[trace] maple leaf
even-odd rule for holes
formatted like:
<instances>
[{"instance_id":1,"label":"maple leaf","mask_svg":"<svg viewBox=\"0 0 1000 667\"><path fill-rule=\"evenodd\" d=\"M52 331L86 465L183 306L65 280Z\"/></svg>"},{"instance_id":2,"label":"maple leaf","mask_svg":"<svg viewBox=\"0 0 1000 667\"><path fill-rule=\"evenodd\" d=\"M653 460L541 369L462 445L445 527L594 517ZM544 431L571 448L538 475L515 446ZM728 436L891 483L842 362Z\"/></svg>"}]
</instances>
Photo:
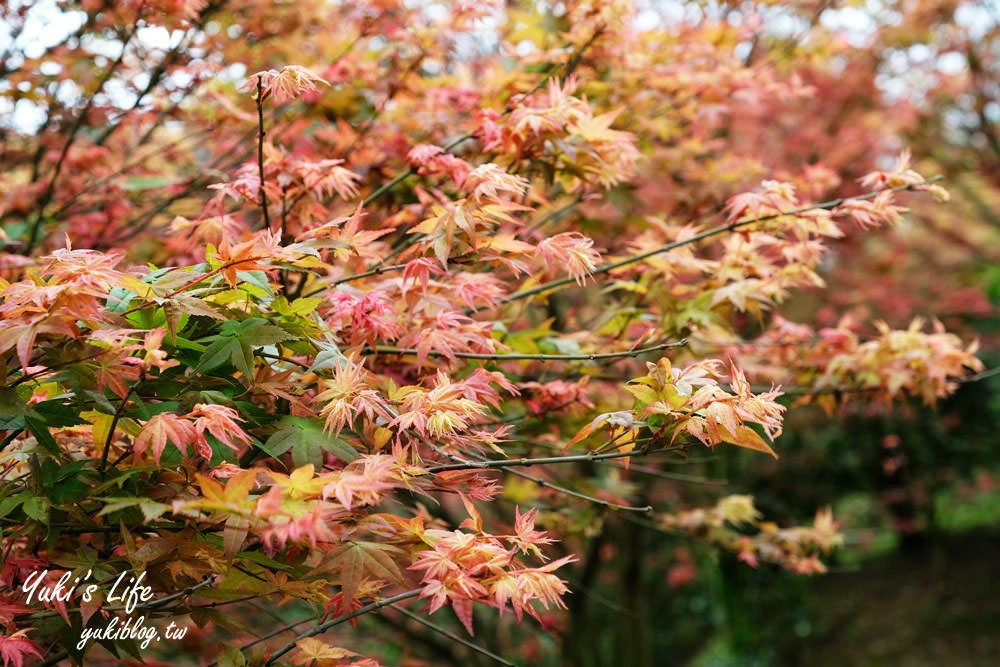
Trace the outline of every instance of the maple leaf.
<instances>
[{"instance_id":1,"label":"maple leaf","mask_svg":"<svg viewBox=\"0 0 1000 667\"><path fill-rule=\"evenodd\" d=\"M248 232L246 224L231 215L223 214L224 215L206 216L195 219L189 219L182 216L176 216L170 224L169 231L174 234L188 233L192 241L195 241L202 245L212 244L217 245L225 239L235 240Z\"/></svg>"},{"instance_id":2,"label":"maple leaf","mask_svg":"<svg viewBox=\"0 0 1000 667\"><path fill-rule=\"evenodd\" d=\"M316 161L306 160L293 160L290 166L293 174L301 183L302 187L316 199L322 200L335 192L343 199L349 199L357 195L357 182L361 177L344 167L340 166L345 161L338 159L325 159Z\"/></svg>"},{"instance_id":3,"label":"maple leaf","mask_svg":"<svg viewBox=\"0 0 1000 667\"><path fill-rule=\"evenodd\" d=\"M362 257L377 259L381 257L373 244L381 237L391 233L396 228L389 226L376 230L361 230L360 226L365 216L361 203L352 215L338 218L308 230L298 237L307 247L332 248L335 256L345 257L352 254Z\"/></svg>"},{"instance_id":4,"label":"maple leaf","mask_svg":"<svg viewBox=\"0 0 1000 667\"><path fill-rule=\"evenodd\" d=\"M205 438L206 431L226 446L234 450L239 450L234 441L247 445L251 442L250 436L239 426L238 422L244 421L237 411L232 408L223 405L199 403L185 417L193 420L193 425L196 435L194 443L196 451L206 459L211 459L211 450Z\"/></svg>"},{"instance_id":5,"label":"maple leaf","mask_svg":"<svg viewBox=\"0 0 1000 667\"><path fill-rule=\"evenodd\" d=\"M393 456L382 454L372 454L359 457L342 470L327 475L327 483L322 492L324 498L335 497L345 509L350 509L358 505L373 505L379 502L385 493L404 483L404 476L418 475L423 473L421 468L404 466Z\"/></svg>"},{"instance_id":6,"label":"maple leaf","mask_svg":"<svg viewBox=\"0 0 1000 667\"><path fill-rule=\"evenodd\" d=\"M365 579L371 579L378 582L388 582L402 585L404 582L402 573L394 557L401 556L405 552L398 547L388 544L364 541L351 541L336 547L324 558L322 568L329 568L338 574L343 598L343 605L347 606L351 604Z\"/></svg>"},{"instance_id":7,"label":"maple leaf","mask_svg":"<svg viewBox=\"0 0 1000 667\"><path fill-rule=\"evenodd\" d=\"M798 200L795 194L794 188L791 184L766 179L762 184L762 191L734 195L727 200L726 206L728 210L727 223L732 224L742 219L750 220L791 210L798 208Z\"/></svg>"},{"instance_id":8,"label":"maple leaf","mask_svg":"<svg viewBox=\"0 0 1000 667\"><path fill-rule=\"evenodd\" d=\"M428 164L436 157L444 152L442 148L438 146L430 144L417 144L411 149L407 155L408 162L415 167L422 167Z\"/></svg>"},{"instance_id":9,"label":"maple leaf","mask_svg":"<svg viewBox=\"0 0 1000 667\"><path fill-rule=\"evenodd\" d=\"M514 527L515 535L506 538L524 553L532 554L540 559L545 560L544 556L538 545L551 544L554 540L548 537L546 532L535 530L535 522L537 515L537 508L533 508L522 514L519 508L515 508L515 522Z\"/></svg>"},{"instance_id":10,"label":"maple leaf","mask_svg":"<svg viewBox=\"0 0 1000 667\"><path fill-rule=\"evenodd\" d=\"M217 266L216 270L222 275L231 287L236 287L238 283L238 273L268 268L262 262L272 260L295 260L295 253L281 246L280 235L269 230L262 230L246 241L234 245L230 243L228 239L223 240L211 261Z\"/></svg>"},{"instance_id":11,"label":"maple leaf","mask_svg":"<svg viewBox=\"0 0 1000 667\"><path fill-rule=\"evenodd\" d=\"M521 620L523 610L536 619L541 620L539 615L531 603L536 600L542 603L543 608L548 609L550 604L564 610L566 606L561 597L569 591L565 581L554 575L552 571L577 560L576 556L568 555L540 567L517 570L511 573L513 580L513 593L510 597L510 602L517 618ZM494 599L497 605L506 603L495 592ZM510 592L510 586L504 592L504 596Z\"/></svg>"},{"instance_id":12,"label":"maple leaf","mask_svg":"<svg viewBox=\"0 0 1000 667\"><path fill-rule=\"evenodd\" d=\"M125 361L140 365L147 371L154 367L162 371L180 364L178 360L168 358L167 352L162 349L162 345L166 332L164 328L160 327L147 331L141 348L145 353L141 359L132 357L126 358Z\"/></svg>"},{"instance_id":13,"label":"maple leaf","mask_svg":"<svg viewBox=\"0 0 1000 667\"><path fill-rule=\"evenodd\" d=\"M219 512L228 513L235 516L250 516L255 504L255 499L250 497L250 493L256 483L257 470L244 470L228 479L224 485L210 476L199 473L195 476L203 497L190 500L178 500L174 502L174 512L183 512L194 509L201 509L211 512Z\"/></svg>"},{"instance_id":14,"label":"maple leaf","mask_svg":"<svg viewBox=\"0 0 1000 667\"><path fill-rule=\"evenodd\" d=\"M536 252L543 259L550 270L558 269L567 271L580 286L600 262L600 255L593 247L593 240L576 232L566 232L545 239L538 244Z\"/></svg>"},{"instance_id":15,"label":"maple leaf","mask_svg":"<svg viewBox=\"0 0 1000 667\"><path fill-rule=\"evenodd\" d=\"M254 99L257 99L259 82L263 100L273 95L274 102L278 104L318 91L317 83L329 85L326 80L304 67L296 65L283 66L280 70L269 70L257 72L250 76L239 88L240 92L250 92Z\"/></svg>"},{"instance_id":16,"label":"maple leaf","mask_svg":"<svg viewBox=\"0 0 1000 667\"><path fill-rule=\"evenodd\" d=\"M926 180L918 173L910 168L911 156L910 150L906 149L900 153L891 171L876 171L868 173L859 180L862 186L874 190L879 190L924 184Z\"/></svg>"},{"instance_id":17,"label":"maple leaf","mask_svg":"<svg viewBox=\"0 0 1000 667\"><path fill-rule=\"evenodd\" d=\"M0 625L8 627L12 627L13 622L16 617L21 615L33 613L35 609L24 605L9 597L3 596L0 599Z\"/></svg>"},{"instance_id":18,"label":"maple leaf","mask_svg":"<svg viewBox=\"0 0 1000 667\"><path fill-rule=\"evenodd\" d=\"M381 290L374 289L367 293L359 294L355 289L343 288L331 293L327 297L331 305L330 309L326 312L328 325L347 339L351 344L366 343L373 344L380 340L392 340L399 336L402 330L398 314L392 303L388 294Z\"/></svg>"},{"instance_id":19,"label":"maple leaf","mask_svg":"<svg viewBox=\"0 0 1000 667\"><path fill-rule=\"evenodd\" d=\"M135 278L114 268L121 262L123 254L121 251L103 253L93 250L72 249L67 241L67 248L59 249L40 259L42 273L50 276L57 283L70 283L106 292L113 286L127 282L131 286L138 284L144 293L149 288Z\"/></svg>"},{"instance_id":20,"label":"maple leaf","mask_svg":"<svg viewBox=\"0 0 1000 667\"><path fill-rule=\"evenodd\" d=\"M156 414L144 424L133 442L133 450L136 457L141 456L147 449L151 448L155 461L159 464L161 456L168 442L172 442L186 457L188 444L196 441L197 435L194 425L188 420L179 416L169 413Z\"/></svg>"},{"instance_id":21,"label":"maple leaf","mask_svg":"<svg viewBox=\"0 0 1000 667\"><path fill-rule=\"evenodd\" d=\"M324 404L319 414L325 418L325 430L334 435L339 434L346 426L352 426L358 416L365 416L369 421L379 417L390 419L379 393L370 387L370 373L363 368L362 364L343 359L334 366L332 378L324 382L322 386L323 390L317 395L316 400Z\"/></svg>"},{"instance_id":22,"label":"maple leaf","mask_svg":"<svg viewBox=\"0 0 1000 667\"><path fill-rule=\"evenodd\" d=\"M476 201L488 200L496 202L503 202L521 196L528 187L527 179L507 172L498 165L491 163L487 163L478 166L466 176L463 186Z\"/></svg>"},{"instance_id":23,"label":"maple leaf","mask_svg":"<svg viewBox=\"0 0 1000 667\"><path fill-rule=\"evenodd\" d=\"M336 667L344 664L343 660L358 655L344 648L333 646L319 639L309 637L299 640L296 644L296 652L289 661L295 665L301 665L305 667Z\"/></svg>"},{"instance_id":24,"label":"maple leaf","mask_svg":"<svg viewBox=\"0 0 1000 667\"><path fill-rule=\"evenodd\" d=\"M455 359L454 352L477 352L494 353L497 348L497 341L490 335L491 327L489 323L476 321L461 313L450 310L442 309L431 319L417 320L412 323L412 327L399 338L400 346L414 347L417 351L417 363L422 366L433 351L451 360Z\"/></svg>"},{"instance_id":25,"label":"maple leaf","mask_svg":"<svg viewBox=\"0 0 1000 667\"><path fill-rule=\"evenodd\" d=\"M279 423L280 427L261 448L276 457L291 449L292 463L298 467L310 463L319 468L323 467L325 453L332 454L342 461L349 462L358 458L358 452L349 444L323 428L314 420L303 417L285 417Z\"/></svg>"},{"instance_id":26,"label":"maple leaf","mask_svg":"<svg viewBox=\"0 0 1000 667\"><path fill-rule=\"evenodd\" d=\"M277 487L282 490L282 494L292 499L313 498L319 497L324 487L330 481L325 477L316 477L315 468L311 463L298 468L288 475L275 472L269 473Z\"/></svg>"},{"instance_id":27,"label":"maple leaf","mask_svg":"<svg viewBox=\"0 0 1000 667\"><path fill-rule=\"evenodd\" d=\"M31 656L42 659L41 647L27 637L27 630L23 629L4 637L0 637L0 656L3 660L3 667L23 667L25 658Z\"/></svg>"},{"instance_id":28,"label":"maple leaf","mask_svg":"<svg viewBox=\"0 0 1000 667\"><path fill-rule=\"evenodd\" d=\"M631 411L616 411L614 412L600 414L578 431L565 445L565 450L591 436L596 429L605 424L611 425L612 433L620 429L630 432L630 437L626 440L633 440L638 435L640 427L644 426L644 422L637 419ZM616 442L621 441L616 437Z\"/></svg>"},{"instance_id":29,"label":"maple leaf","mask_svg":"<svg viewBox=\"0 0 1000 667\"><path fill-rule=\"evenodd\" d=\"M886 225L891 226L897 226L902 220L901 214L907 211L908 209L894 205L894 193L888 189L880 192L873 200L848 200L832 211L834 215L849 217L862 229L878 227Z\"/></svg>"}]
</instances>

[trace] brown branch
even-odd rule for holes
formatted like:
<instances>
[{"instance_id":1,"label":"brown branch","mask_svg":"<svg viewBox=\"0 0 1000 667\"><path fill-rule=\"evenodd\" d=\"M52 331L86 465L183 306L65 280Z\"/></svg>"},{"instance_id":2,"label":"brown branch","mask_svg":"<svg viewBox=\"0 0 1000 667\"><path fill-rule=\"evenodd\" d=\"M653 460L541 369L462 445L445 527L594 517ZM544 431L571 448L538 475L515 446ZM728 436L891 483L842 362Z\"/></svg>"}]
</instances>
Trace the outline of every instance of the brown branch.
<instances>
[{"instance_id":1,"label":"brown branch","mask_svg":"<svg viewBox=\"0 0 1000 667\"><path fill-rule=\"evenodd\" d=\"M433 630L458 643L476 652L486 656L499 663L508 667L517 667L517 665L490 651L454 633L449 630L426 619L412 612L397 604L391 604L391 608L428 628Z\"/></svg>"},{"instance_id":2,"label":"brown branch","mask_svg":"<svg viewBox=\"0 0 1000 667\"><path fill-rule=\"evenodd\" d=\"M594 462L612 459L641 457L657 452L673 451L687 447L676 446L654 450L642 449L635 449L627 452L619 451L599 454L593 453L574 455L532 458L508 459L475 461L463 463L446 464L426 468L429 473L436 473L454 470L477 469L497 469L517 467L528 467L536 465L545 465L584 462Z\"/></svg>"},{"instance_id":3,"label":"brown branch","mask_svg":"<svg viewBox=\"0 0 1000 667\"><path fill-rule=\"evenodd\" d=\"M265 667L274 664L279 658L295 648L297 642L303 639L321 634L332 628L366 614L403 601L417 597L423 589L414 589L364 606L348 614L323 622L304 632L299 634L290 642L286 644L270 655L269 659L265 663ZM314 620L318 616L313 617L304 621Z\"/></svg>"},{"instance_id":4,"label":"brown branch","mask_svg":"<svg viewBox=\"0 0 1000 667\"><path fill-rule=\"evenodd\" d=\"M265 184L264 157L264 142L265 138L263 104L263 78L258 75L257 80L257 90L256 103L258 118L258 135L257 158L259 177L259 185L261 201L261 206L265 227L271 232L271 228Z\"/></svg>"},{"instance_id":5,"label":"brown branch","mask_svg":"<svg viewBox=\"0 0 1000 667\"><path fill-rule=\"evenodd\" d=\"M616 261L607 263L594 269L590 275L594 276L607 273L669 251L758 223L765 222L787 216L799 215L813 211L833 209L849 201L859 201L871 199L886 191L894 192L915 190L917 186L905 185L848 197L839 198L791 210L730 223L717 226L685 239L668 243L648 251L629 256ZM501 300L501 305L531 297L544 292L577 283L574 277L569 276L544 283L535 287L518 292ZM927 180L927 184L934 183L942 178L938 176ZM480 307L471 310L477 312L485 309Z\"/></svg>"},{"instance_id":6,"label":"brown branch","mask_svg":"<svg viewBox=\"0 0 1000 667\"><path fill-rule=\"evenodd\" d=\"M687 346L687 339L670 342L640 348L616 352L602 353L561 354L505 353L488 353L456 352L449 354L439 351L432 350L426 353L428 356L501 361L527 360L550 361L593 361L634 357L647 353L670 348ZM376 346L362 351L363 354L410 355L420 354L419 350L412 348L401 348L390 346Z\"/></svg>"}]
</instances>

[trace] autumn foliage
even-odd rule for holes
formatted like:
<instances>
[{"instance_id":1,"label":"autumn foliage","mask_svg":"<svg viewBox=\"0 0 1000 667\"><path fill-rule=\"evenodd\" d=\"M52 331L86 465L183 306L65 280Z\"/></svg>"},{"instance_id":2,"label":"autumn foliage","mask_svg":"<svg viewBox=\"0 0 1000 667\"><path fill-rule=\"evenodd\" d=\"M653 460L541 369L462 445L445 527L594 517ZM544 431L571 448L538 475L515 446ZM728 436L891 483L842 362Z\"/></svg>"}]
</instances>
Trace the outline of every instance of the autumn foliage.
<instances>
[{"instance_id":1,"label":"autumn foliage","mask_svg":"<svg viewBox=\"0 0 1000 667\"><path fill-rule=\"evenodd\" d=\"M765 519L747 495L721 495L703 507L642 477L700 452L738 447L779 458L785 413L801 405L884 411L901 402L930 408L984 368L969 329L950 334L930 306L881 316L883 292L866 301L827 297L865 267L865 239L892 236L952 205L940 163L915 159L903 143L914 109L878 98L873 70L858 64L884 46L852 47L842 31L818 20L825 3L683 3L683 14L644 28L630 2L501 3L134 1L3 4L10 40L1 64L0 98L13 113L4 125L0 247L0 518L3 546L0 574L0 655L4 664L120 664L141 657L186 655L192 664L378 665L349 630L368 612L458 618L459 641L509 615L569 642L564 616L574 569L597 525L639 517L650 527L712 545L752 566L816 573L840 539L834 517L824 508L810 525L781 527ZM67 571L105 587L123 572L144 572L157 597L139 607L149 622L175 620L191 627L185 641L140 648L133 639L77 644L85 628L104 626L122 609L96 600L26 600L21 587L32 571L54 584ZM31 43L18 38L47 12L69 25L64 34ZM802 34L786 35L769 27L777 16L791 16ZM256 603L295 613L263 619ZM415 648L405 665L429 664Z\"/></svg>"}]
</instances>

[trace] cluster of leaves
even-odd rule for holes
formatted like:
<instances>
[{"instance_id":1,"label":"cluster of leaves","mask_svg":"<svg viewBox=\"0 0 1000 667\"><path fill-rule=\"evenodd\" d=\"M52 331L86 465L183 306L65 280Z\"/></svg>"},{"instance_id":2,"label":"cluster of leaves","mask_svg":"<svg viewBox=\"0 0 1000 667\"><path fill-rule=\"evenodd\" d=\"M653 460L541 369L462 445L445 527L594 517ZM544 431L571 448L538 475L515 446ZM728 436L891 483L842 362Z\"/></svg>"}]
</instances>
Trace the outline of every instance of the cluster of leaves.
<instances>
[{"instance_id":1,"label":"cluster of leaves","mask_svg":"<svg viewBox=\"0 0 1000 667\"><path fill-rule=\"evenodd\" d=\"M782 529L771 522L763 521L750 496L734 496L721 498L715 507L683 511L658 517L658 521L662 529L683 532L737 554L739 560L758 568L760 561L778 564L794 572L806 574L826 571L819 555L826 554L843 542L829 508L817 513L813 525ZM747 529L755 532L747 535Z\"/></svg>"},{"instance_id":2,"label":"cluster of leaves","mask_svg":"<svg viewBox=\"0 0 1000 667\"><path fill-rule=\"evenodd\" d=\"M265 663L377 665L319 634L369 613L419 597L431 613L448 605L471 634L475 604L554 626L573 555L552 556L556 528L572 544L591 530L587 507L652 512L661 499L629 478L633 456L656 460L726 444L772 454L785 412L779 388L755 389L748 381L794 382L805 390L936 401L981 367L971 347L950 334L878 325L874 338L848 323L819 330L791 324L774 312L797 290L821 287L831 242L902 222L902 192L948 193L912 169L906 153L889 169L852 173L843 154L797 157L794 138L777 139L769 120L817 98L804 73L739 55L767 7L746 7L744 21L709 15L684 20L677 30L636 31L630 3L567 2L543 11L531 4L505 13L499 3L457 3L442 15L418 3L193 2L63 3L81 27L38 57L26 48L5 54L3 100L44 111L46 121L35 131L7 128L0 289L0 522L3 532L0 654L7 666L47 652L47 659L140 656L132 639L76 646L84 628L97 627L122 610L78 599L21 602L19 588L34 570L47 570L46 583L87 574L106 584L124 570L145 571L160 597L140 608L154 618L191 615L193 649L213 653L217 627L241 639L240 650L266 644ZM760 520L750 500L732 495L711 509L658 514L657 526L802 573L823 570L818 557L837 543L834 520L822 512L811 527L782 529ZM290 640L251 639L253 614L217 610L260 598L299 603L314 624ZM491 22L507 60L463 46ZM34 20L28 3L3 9L15 28ZM559 478L557 470L594 463L597 472ZM217 655L220 663L240 664L244 654L230 646ZM269 68L238 78L232 67L263 62ZM746 341L748 315L769 326ZM130 104L112 96L113 82L133 96Z\"/></svg>"}]
</instances>

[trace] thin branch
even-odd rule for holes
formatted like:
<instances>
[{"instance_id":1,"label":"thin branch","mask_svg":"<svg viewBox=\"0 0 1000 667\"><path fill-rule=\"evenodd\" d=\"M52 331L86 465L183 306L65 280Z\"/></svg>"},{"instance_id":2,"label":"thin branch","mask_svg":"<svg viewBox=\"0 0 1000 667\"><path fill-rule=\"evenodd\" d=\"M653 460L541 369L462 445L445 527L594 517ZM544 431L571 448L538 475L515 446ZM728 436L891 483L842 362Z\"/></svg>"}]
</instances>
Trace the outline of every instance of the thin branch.
<instances>
[{"instance_id":1,"label":"thin branch","mask_svg":"<svg viewBox=\"0 0 1000 667\"><path fill-rule=\"evenodd\" d=\"M405 78L417 70L424 61L427 54L422 48L418 55L398 76L394 81L390 83L387 93L379 103L373 109L371 114L361 129L357 132L358 136L369 136L372 127L387 107L390 102L394 99L403 88Z\"/></svg>"},{"instance_id":2,"label":"thin branch","mask_svg":"<svg viewBox=\"0 0 1000 667\"><path fill-rule=\"evenodd\" d=\"M634 506L615 503L549 482L518 470L515 466L536 464L540 462L549 463L558 463L571 462L575 457L548 457L541 459L524 459L496 461L481 459L473 461L445 452L418 434L421 440L435 451L455 461L457 464L447 464L428 469L436 471L460 469L505 468L511 474L533 482L539 486L613 510L637 512L653 512L653 506ZM593 454L579 455L582 461L645 455L649 452L644 448L627 452L614 452L603 454ZM657 451L683 448L686 445L677 445Z\"/></svg>"},{"instance_id":3,"label":"thin branch","mask_svg":"<svg viewBox=\"0 0 1000 667\"><path fill-rule=\"evenodd\" d=\"M66 367L78 363L83 363L94 359L104 354L104 349L95 353L79 358L54 364L41 370L25 374L2 387L4 389L9 389ZM38 359L45 358L43 353ZM37 364L32 362L29 367Z\"/></svg>"},{"instance_id":4,"label":"thin branch","mask_svg":"<svg viewBox=\"0 0 1000 667\"><path fill-rule=\"evenodd\" d=\"M384 194L392 189L407 178L415 173L412 168L409 168L399 173L389 181L385 183L366 197L363 201L363 207L366 207L378 199Z\"/></svg>"},{"instance_id":5,"label":"thin branch","mask_svg":"<svg viewBox=\"0 0 1000 667\"><path fill-rule=\"evenodd\" d=\"M124 412L125 408L134 389L134 386L129 388L126 394L122 399L112 418L108 434L105 441L98 470L103 481L105 476L105 472L112 442L113 442L118 423Z\"/></svg>"},{"instance_id":6,"label":"thin branch","mask_svg":"<svg viewBox=\"0 0 1000 667\"><path fill-rule=\"evenodd\" d=\"M308 298L319 294L332 287L392 271L405 269L408 265L404 263L385 265L385 261L400 254L410 245L418 239L410 237L406 246L400 247L389 256L381 260L372 268L364 271L339 278L328 283L303 295ZM544 216L526 230L535 231L546 225L563 217L575 208L584 198L579 196L568 204ZM464 135L448 145L450 147L473 136L471 135Z\"/></svg>"},{"instance_id":7,"label":"thin branch","mask_svg":"<svg viewBox=\"0 0 1000 667\"><path fill-rule=\"evenodd\" d=\"M385 266L379 266L361 273L345 276L332 281L329 286L334 286L355 281L361 279L375 275L380 275L385 272L404 269L408 266L405 262L401 264L397 264ZM309 294L314 294L318 292L313 292ZM324 291L322 289L318 291Z\"/></svg>"},{"instance_id":8,"label":"thin branch","mask_svg":"<svg viewBox=\"0 0 1000 667\"><path fill-rule=\"evenodd\" d=\"M590 275L594 276L604 274L666 252L751 225L776 219L786 216L794 216L817 210L827 210L835 208L849 201L860 201L874 198L884 192L911 191L917 188L913 185L905 185L847 197L839 198L791 210L750 219L719 225L687 238L662 245L654 249L626 257L595 268ZM544 292L576 283L576 279L570 276L565 276L516 293L501 300L501 305L531 297ZM927 185L942 179L940 175L926 180ZM473 312L484 311L484 307L476 307Z\"/></svg>"},{"instance_id":9,"label":"thin branch","mask_svg":"<svg viewBox=\"0 0 1000 667\"><path fill-rule=\"evenodd\" d=\"M419 623L476 652L486 656L499 663L508 667L518 667L517 665L494 653L462 637L457 634L414 613L397 604L391 604L391 608Z\"/></svg>"},{"instance_id":10,"label":"thin branch","mask_svg":"<svg viewBox=\"0 0 1000 667\"><path fill-rule=\"evenodd\" d=\"M182 190L162 199L145 211L127 220L117 234L115 241L121 243L138 235L151 225L159 215L164 213L177 202L189 196L197 190L212 183L215 179L211 174L207 177L203 175L189 180ZM233 151L215 157L202 171L210 174L218 171L227 172L246 161L247 154ZM252 128L244 134L239 142L240 146L252 139L255 133ZM233 158L235 152L236 157L229 166L222 166L226 158ZM249 156L253 153L251 149Z\"/></svg>"},{"instance_id":11,"label":"thin branch","mask_svg":"<svg viewBox=\"0 0 1000 667\"><path fill-rule=\"evenodd\" d=\"M428 473L435 473L452 470L475 469L492 469L530 466L584 462L593 462L612 459L642 457L656 452L671 451L682 448L680 447L674 447L654 450L638 449L625 452L619 451L600 454L593 453L574 455L532 458L489 460L450 464L444 464L427 468Z\"/></svg>"},{"instance_id":12,"label":"thin branch","mask_svg":"<svg viewBox=\"0 0 1000 667\"><path fill-rule=\"evenodd\" d=\"M63 650L51 656L44 661L38 664L38 667L51 667L57 664L69 656L67 651Z\"/></svg>"},{"instance_id":13,"label":"thin branch","mask_svg":"<svg viewBox=\"0 0 1000 667\"><path fill-rule=\"evenodd\" d=\"M313 621L318 617L314 615L309 617L298 620L279 627L263 635L241 647L240 650L244 651L272 638L286 632L293 631L296 626ZM209 667L217 667L218 662L217 660L210 663Z\"/></svg>"},{"instance_id":14,"label":"thin branch","mask_svg":"<svg viewBox=\"0 0 1000 667\"><path fill-rule=\"evenodd\" d=\"M250 594L236 598L198 605L194 605L190 608L200 610L205 609L216 608L242 602L245 602L268 596L271 593L264 593L262 594Z\"/></svg>"},{"instance_id":15,"label":"thin branch","mask_svg":"<svg viewBox=\"0 0 1000 667\"><path fill-rule=\"evenodd\" d=\"M437 664L447 665L452 667L465 664L457 651L458 646L454 643L446 641L439 637L423 631L423 628L414 628L407 623L405 618L396 618L390 615L373 616L371 620L405 636L400 641L405 645L419 644L435 655L438 660Z\"/></svg>"},{"instance_id":16,"label":"thin branch","mask_svg":"<svg viewBox=\"0 0 1000 667\"><path fill-rule=\"evenodd\" d=\"M378 264L373 268L362 272L345 276L332 281L303 295L306 298L314 296L338 285L351 282L373 276L380 275L386 272L405 269L407 264L395 264L386 266Z\"/></svg>"},{"instance_id":17,"label":"thin branch","mask_svg":"<svg viewBox=\"0 0 1000 667\"><path fill-rule=\"evenodd\" d=\"M648 513L653 511L652 505L640 506L635 506L619 504L599 498L565 487L560 486L534 476L528 474L515 468L508 468L509 473L533 482L540 486L553 490L560 493L580 499L614 510Z\"/></svg>"},{"instance_id":18,"label":"thin branch","mask_svg":"<svg viewBox=\"0 0 1000 667\"><path fill-rule=\"evenodd\" d=\"M877 386L865 386L856 385L852 386L800 387L794 386L782 387L780 390L783 395L794 396L807 396L835 394L840 395L858 394L885 391L886 387L881 385ZM959 377L950 378L949 381L959 384L964 384L978 382L1000 374L1000 367L994 367L980 372ZM750 390L756 393L769 390L771 388L760 386L752 386Z\"/></svg>"},{"instance_id":19,"label":"thin branch","mask_svg":"<svg viewBox=\"0 0 1000 667\"><path fill-rule=\"evenodd\" d=\"M282 656L294 649L298 641L303 639L321 634L332 628L366 614L403 601L417 597L423 589L414 589L364 606L348 614L321 623L298 635L290 642L286 644L270 655L269 659L265 662L265 667L274 664Z\"/></svg>"},{"instance_id":20,"label":"thin branch","mask_svg":"<svg viewBox=\"0 0 1000 667\"><path fill-rule=\"evenodd\" d=\"M729 484L729 480L725 479L710 478L699 475L695 475L663 471L646 466L638 465L630 465L627 467L623 464L612 461L604 464L624 470L632 471L653 477L694 484L700 484L712 486L725 486Z\"/></svg>"},{"instance_id":21,"label":"thin branch","mask_svg":"<svg viewBox=\"0 0 1000 667\"><path fill-rule=\"evenodd\" d=\"M257 76L257 91L256 102L258 117L258 136L257 157L259 177L259 185L261 200L261 206L265 227L271 232L271 228L265 184L264 157L264 142L265 138L263 104L263 77Z\"/></svg>"},{"instance_id":22,"label":"thin branch","mask_svg":"<svg viewBox=\"0 0 1000 667\"><path fill-rule=\"evenodd\" d=\"M594 32L570 57L563 67L563 77L569 77L579 65L583 55L605 31L607 27L606 25L600 25ZM542 79L537 82L534 87L520 97L521 100L525 99L543 88L552 78L561 67L557 65L550 68ZM507 107L504 112L504 115L511 113L515 107Z\"/></svg>"},{"instance_id":23,"label":"thin branch","mask_svg":"<svg viewBox=\"0 0 1000 667\"><path fill-rule=\"evenodd\" d=\"M549 361L595 361L609 359L633 358L646 353L665 349L685 346L687 342L686 338L678 341L674 341L650 346L617 352L581 354L543 354L521 353L486 353L456 352L449 354L439 351L433 350L426 352L427 356L502 361L528 360ZM417 355L421 352L414 348L401 348L389 346L378 346L364 349L362 354L378 354Z\"/></svg>"},{"instance_id":24,"label":"thin branch","mask_svg":"<svg viewBox=\"0 0 1000 667\"><path fill-rule=\"evenodd\" d=\"M954 380L959 383L968 383L977 382L1000 374L1000 366L998 366L970 375Z\"/></svg>"},{"instance_id":25,"label":"thin branch","mask_svg":"<svg viewBox=\"0 0 1000 667\"><path fill-rule=\"evenodd\" d=\"M179 148L183 143L191 141L196 142L201 141L217 128L208 127L201 130L193 130L189 133L181 136L168 143L155 146L143 154L133 155L130 160L124 161L121 166L110 173L95 179L87 183L79 190L67 198L50 214L56 218L69 210L85 195L97 188L113 181L127 174L128 170L141 165L151 158L160 157L166 148ZM140 141L134 145L133 152L145 144Z\"/></svg>"},{"instance_id":26,"label":"thin branch","mask_svg":"<svg viewBox=\"0 0 1000 667\"><path fill-rule=\"evenodd\" d=\"M144 604L137 605L135 609L154 609L164 605L174 600L185 597L210 584L214 579L214 575L207 577L200 582L170 595L149 602ZM124 610L124 606L120 609Z\"/></svg>"}]
</instances>

